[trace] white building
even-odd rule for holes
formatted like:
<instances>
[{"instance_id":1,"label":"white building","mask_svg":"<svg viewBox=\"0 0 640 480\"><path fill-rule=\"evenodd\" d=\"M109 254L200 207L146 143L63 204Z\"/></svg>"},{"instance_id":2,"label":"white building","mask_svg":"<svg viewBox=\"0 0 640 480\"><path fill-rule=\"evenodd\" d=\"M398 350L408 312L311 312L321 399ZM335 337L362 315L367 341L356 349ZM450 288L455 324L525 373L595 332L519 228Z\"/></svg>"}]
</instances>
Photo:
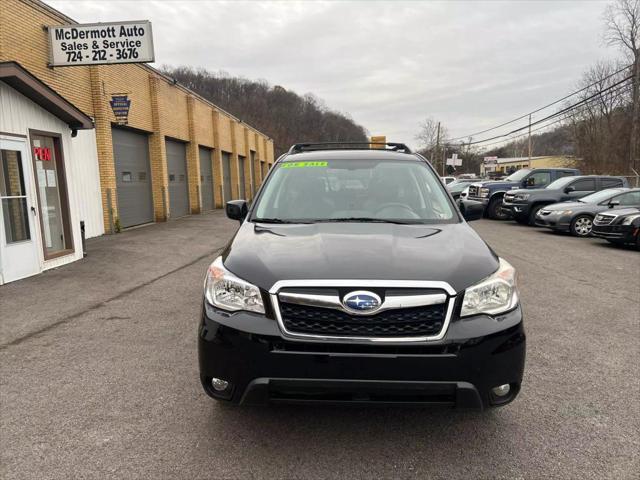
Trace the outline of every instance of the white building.
<instances>
[{"instance_id":1,"label":"white building","mask_svg":"<svg viewBox=\"0 0 640 480\"><path fill-rule=\"evenodd\" d=\"M26 277L83 258L80 222L84 223L87 238L104 234L102 203L95 135L92 119L13 61L0 64L0 284Z\"/></svg>"}]
</instances>

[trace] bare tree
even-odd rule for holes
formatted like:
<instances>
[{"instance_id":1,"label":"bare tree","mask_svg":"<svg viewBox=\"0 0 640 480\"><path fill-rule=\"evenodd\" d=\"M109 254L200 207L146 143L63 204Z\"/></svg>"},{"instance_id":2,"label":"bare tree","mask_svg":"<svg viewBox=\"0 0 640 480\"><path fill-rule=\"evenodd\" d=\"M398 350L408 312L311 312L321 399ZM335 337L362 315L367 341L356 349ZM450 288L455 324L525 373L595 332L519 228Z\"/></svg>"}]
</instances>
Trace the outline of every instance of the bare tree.
<instances>
[{"instance_id":1,"label":"bare tree","mask_svg":"<svg viewBox=\"0 0 640 480\"><path fill-rule=\"evenodd\" d=\"M428 116L419 126L419 132L414 138L419 141L420 150L431 162L438 171L442 171L444 161L443 157L444 153L443 145L446 143L446 139L448 135L447 129L438 121Z\"/></svg>"},{"instance_id":2,"label":"bare tree","mask_svg":"<svg viewBox=\"0 0 640 480\"><path fill-rule=\"evenodd\" d=\"M630 83L614 86L629 75L625 71L615 74L622 68L618 62L599 62L584 74L579 86L584 89L579 96L586 103L566 114L565 118L570 126L577 155L582 158L584 171L594 173L628 173L629 145L628 138L631 121L629 114L631 103Z\"/></svg>"},{"instance_id":3,"label":"bare tree","mask_svg":"<svg viewBox=\"0 0 640 480\"><path fill-rule=\"evenodd\" d=\"M446 128L433 118L429 117L422 122L419 126L419 132L414 138L420 142L420 148L424 150L429 151L433 149L438 141L441 145L447 136L447 132ZM439 127L439 135L438 133L438 129ZM440 127L437 126L440 124Z\"/></svg>"},{"instance_id":4,"label":"bare tree","mask_svg":"<svg viewBox=\"0 0 640 480\"><path fill-rule=\"evenodd\" d=\"M637 171L639 167L640 143L640 0L616 0L612 5L608 6L605 12L606 31L605 38L608 44L620 48L631 63L633 76L631 120L629 139L629 166Z\"/></svg>"}]
</instances>

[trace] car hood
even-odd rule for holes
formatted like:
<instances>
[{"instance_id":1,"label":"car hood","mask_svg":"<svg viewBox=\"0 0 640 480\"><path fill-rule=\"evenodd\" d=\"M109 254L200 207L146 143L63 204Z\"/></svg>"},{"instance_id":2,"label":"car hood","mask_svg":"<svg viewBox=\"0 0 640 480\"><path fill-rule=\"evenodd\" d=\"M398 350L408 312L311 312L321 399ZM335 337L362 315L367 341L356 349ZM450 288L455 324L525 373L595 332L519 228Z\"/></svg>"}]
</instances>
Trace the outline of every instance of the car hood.
<instances>
[{"instance_id":1,"label":"car hood","mask_svg":"<svg viewBox=\"0 0 640 480\"><path fill-rule=\"evenodd\" d=\"M640 212L640 209L635 207L627 207L629 208L608 209L607 207L607 210L600 213L607 214L612 214L618 216L633 214Z\"/></svg>"},{"instance_id":2,"label":"car hood","mask_svg":"<svg viewBox=\"0 0 640 480\"><path fill-rule=\"evenodd\" d=\"M303 279L424 280L448 282L457 293L488 276L498 269L498 258L473 229L465 223L434 225L405 225L374 223L327 223L288 225L260 224L244 222L222 255L225 267L237 276L268 290L278 281Z\"/></svg>"},{"instance_id":3,"label":"car hood","mask_svg":"<svg viewBox=\"0 0 640 480\"><path fill-rule=\"evenodd\" d=\"M581 202L559 202L542 207L546 210L555 211L570 210L575 213L576 212L589 212L598 213L608 209L606 205L604 206L596 204Z\"/></svg>"},{"instance_id":4,"label":"car hood","mask_svg":"<svg viewBox=\"0 0 640 480\"><path fill-rule=\"evenodd\" d=\"M477 185L482 187L493 188L505 188L509 189L513 186L518 185L518 182L512 182L495 180L493 181L489 181L479 182L473 183L473 185Z\"/></svg>"}]
</instances>

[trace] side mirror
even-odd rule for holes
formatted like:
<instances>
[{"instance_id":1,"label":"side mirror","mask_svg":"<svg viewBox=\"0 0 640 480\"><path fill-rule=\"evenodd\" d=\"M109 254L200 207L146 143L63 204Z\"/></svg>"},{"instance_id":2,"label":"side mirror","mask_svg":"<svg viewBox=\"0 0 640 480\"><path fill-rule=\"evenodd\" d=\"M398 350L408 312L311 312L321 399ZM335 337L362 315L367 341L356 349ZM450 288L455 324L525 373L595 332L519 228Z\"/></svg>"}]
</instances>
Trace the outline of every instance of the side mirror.
<instances>
[{"instance_id":1,"label":"side mirror","mask_svg":"<svg viewBox=\"0 0 640 480\"><path fill-rule=\"evenodd\" d=\"M564 192L568 194L573 192L575 191L575 187L573 186L567 186L564 190Z\"/></svg>"},{"instance_id":2,"label":"side mirror","mask_svg":"<svg viewBox=\"0 0 640 480\"><path fill-rule=\"evenodd\" d=\"M234 200L226 202L226 214L228 218L236 220L242 222L248 213L248 209L246 200Z\"/></svg>"},{"instance_id":3,"label":"side mirror","mask_svg":"<svg viewBox=\"0 0 640 480\"><path fill-rule=\"evenodd\" d=\"M522 188L528 188L526 187L530 185L529 182L529 181L527 178L525 181L524 179L521 183ZM531 180L533 180L532 178Z\"/></svg>"},{"instance_id":4,"label":"side mirror","mask_svg":"<svg viewBox=\"0 0 640 480\"><path fill-rule=\"evenodd\" d=\"M459 207L464 219L469 222L481 219L483 217L484 209L484 205L480 203L471 203L468 201L459 201Z\"/></svg>"},{"instance_id":5,"label":"side mirror","mask_svg":"<svg viewBox=\"0 0 640 480\"><path fill-rule=\"evenodd\" d=\"M618 200L612 200L608 203L608 207L611 209L615 208L615 207L620 205L620 201Z\"/></svg>"}]
</instances>

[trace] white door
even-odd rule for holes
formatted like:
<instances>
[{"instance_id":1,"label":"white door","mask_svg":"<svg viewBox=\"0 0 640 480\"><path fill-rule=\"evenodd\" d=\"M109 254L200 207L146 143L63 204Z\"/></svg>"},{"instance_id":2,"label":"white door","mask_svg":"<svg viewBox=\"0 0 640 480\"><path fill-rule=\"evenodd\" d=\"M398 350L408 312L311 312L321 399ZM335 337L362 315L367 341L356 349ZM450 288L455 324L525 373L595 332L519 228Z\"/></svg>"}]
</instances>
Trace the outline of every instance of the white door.
<instances>
[{"instance_id":1,"label":"white door","mask_svg":"<svg viewBox=\"0 0 640 480\"><path fill-rule=\"evenodd\" d=\"M40 257L38 248L36 228L36 201L33 194L31 172L26 140L4 136L0 136L0 283L5 283L23 278L40 272Z\"/></svg>"}]
</instances>

